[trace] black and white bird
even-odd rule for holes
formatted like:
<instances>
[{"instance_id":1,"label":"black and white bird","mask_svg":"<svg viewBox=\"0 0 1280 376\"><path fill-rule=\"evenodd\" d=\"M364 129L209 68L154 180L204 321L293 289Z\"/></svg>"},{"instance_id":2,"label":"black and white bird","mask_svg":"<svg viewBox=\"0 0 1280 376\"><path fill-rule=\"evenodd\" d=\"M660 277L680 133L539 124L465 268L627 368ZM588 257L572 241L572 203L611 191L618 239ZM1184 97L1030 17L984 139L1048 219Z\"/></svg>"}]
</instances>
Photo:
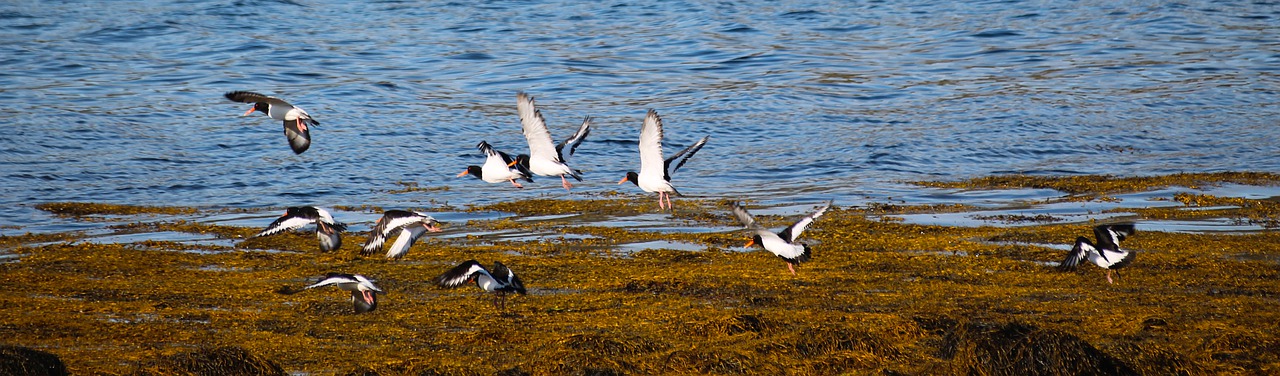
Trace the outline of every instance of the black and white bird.
<instances>
[{"instance_id":1,"label":"black and white bird","mask_svg":"<svg viewBox=\"0 0 1280 376\"><path fill-rule=\"evenodd\" d=\"M703 138L668 158L663 159L662 142L664 134L662 121L655 110L650 108L642 125L639 140L639 149L641 161L640 174L630 170L618 184L630 181L646 192L655 192L659 194L659 201L660 209L671 208L670 195L680 195L671 182L671 174L680 168L691 157L705 145L708 140L709 136ZM671 162L680 159L675 166L671 168ZM666 198L665 207L662 199Z\"/></svg>"},{"instance_id":2,"label":"black and white bird","mask_svg":"<svg viewBox=\"0 0 1280 376\"><path fill-rule=\"evenodd\" d=\"M223 94L227 99L238 102L255 104L241 116L246 116L258 110L276 121L283 121L284 132L295 154L301 154L309 148L311 142L310 127L320 124L315 120L304 110L278 98L248 91L234 91Z\"/></svg>"},{"instance_id":3,"label":"black and white bird","mask_svg":"<svg viewBox=\"0 0 1280 376\"><path fill-rule=\"evenodd\" d=\"M461 177L469 174L489 183L497 183L503 181L509 181L515 188L524 188L515 180L522 179L533 183L532 174L524 165L517 162L517 160L506 153L495 149L485 141L481 141L476 147L486 154L486 161L483 166L468 166L466 170L456 176Z\"/></svg>"},{"instance_id":4,"label":"black and white bird","mask_svg":"<svg viewBox=\"0 0 1280 376\"><path fill-rule=\"evenodd\" d=\"M372 311L377 308L377 294L384 292L376 286L370 278L357 274L329 273L313 284L297 290L293 290L286 287L277 292L290 295L303 291L315 288L333 285L342 290L351 292L352 300L356 313L362 313Z\"/></svg>"},{"instance_id":5,"label":"black and white bird","mask_svg":"<svg viewBox=\"0 0 1280 376\"><path fill-rule=\"evenodd\" d=\"M310 224L316 224L316 234L320 244L320 249L325 252L333 251L341 247L341 232L347 230L347 225L335 220L328 211L314 206L288 207L285 213L253 237L258 237L274 235L285 231L294 230Z\"/></svg>"},{"instance_id":6,"label":"black and white bird","mask_svg":"<svg viewBox=\"0 0 1280 376\"><path fill-rule=\"evenodd\" d=\"M1077 238L1074 247L1057 268L1061 271L1074 271L1083 260L1087 259L1106 270L1106 277L1109 284L1113 283L1112 274L1114 270L1118 277L1118 269L1133 263L1137 252L1120 249L1120 242L1136 233L1135 224L1109 224L1094 227L1094 232L1098 242L1096 245L1087 238L1082 236Z\"/></svg>"},{"instance_id":7,"label":"black and white bird","mask_svg":"<svg viewBox=\"0 0 1280 376\"><path fill-rule=\"evenodd\" d=\"M513 292L523 295L527 293L520 278L507 267L500 262L495 262L492 269L487 269L477 261L473 259L462 263L437 277L435 281L440 287L449 288L455 288L472 281L480 288L487 292L494 292L494 306L501 311L505 309L506 294ZM499 304L499 297L501 297L501 308Z\"/></svg>"},{"instance_id":8,"label":"black and white bird","mask_svg":"<svg viewBox=\"0 0 1280 376\"><path fill-rule=\"evenodd\" d=\"M380 251L387 237L396 231L400 231L396 241L389 247L386 253L386 258L400 259L416 240L427 232L440 232L439 222L430 216L422 213L402 210L389 210L377 221L363 247L361 252L361 256L368 256Z\"/></svg>"},{"instance_id":9,"label":"black and white bird","mask_svg":"<svg viewBox=\"0 0 1280 376\"><path fill-rule=\"evenodd\" d=\"M565 177L566 175L582 182L581 171L572 168L566 164L564 149L568 147L568 155L572 155L578 146L587 136L590 132L591 117L587 117L573 135L558 144L554 144L547 128L545 119L537 108L533 98L522 92L517 92L517 99L518 111L520 117L524 136L529 144L530 154L517 156L517 159L524 169L541 176L558 176L562 178L562 186L567 190L571 189L572 185Z\"/></svg>"},{"instance_id":10,"label":"black and white bird","mask_svg":"<svg viewBox=\"0 0 1280 376\"><path fill-rule=\"evenodd\" d=\"M752 230L756 233L744 247L750 247L757 244L786 261L791 274L796 275L795 267L801 263L811 260L811 248L807 245L796 241L805 229L828 210L833 202L829 201L814 212L776 234L758 224L747 210L736 202L732 204L733 212L740 222L748 229Z\"/></svg>"}]
</instances>

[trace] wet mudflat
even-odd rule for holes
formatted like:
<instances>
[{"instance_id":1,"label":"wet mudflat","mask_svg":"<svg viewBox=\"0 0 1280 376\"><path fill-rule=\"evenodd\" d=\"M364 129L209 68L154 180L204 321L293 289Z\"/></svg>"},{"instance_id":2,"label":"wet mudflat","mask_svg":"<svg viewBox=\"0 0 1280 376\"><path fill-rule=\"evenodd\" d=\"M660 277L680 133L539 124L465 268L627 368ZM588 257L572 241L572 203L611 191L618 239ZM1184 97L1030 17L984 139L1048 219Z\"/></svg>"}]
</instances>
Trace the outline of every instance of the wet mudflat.
<instances>
[{"instance_id":1,"label":"wet mudflat","mask_svg":"<svg viewBox=\"0 0 1280 376\"><path fill-rule=\"evenodd\" d=\"M265 238L249 238L279 213L65 203L40 208L90 222L110 222L107 230L0 237L0 275L14 286L0 300L0 342L55 354L76 374L172 373L195 354L209 353L273 364L288 373L313 375L348 374L783 374L888 373L919 374L1137 373L1142 374L1271 373L1280 368L1280 235L1275 232L1277 199L1246 193L1272 190L1280 180L1272 174L1177 174L1151 178L1074 177L1070 178L997 177L961 182L920 183L921 189L949 189L957 198L992 190L1056 192L1051 198L998 209L977 200L908 205L887 201L835 206L802 237L814 247L814 259L790 276L783 261L765 251L740 248L748 238L720 200L676 200L675 212L661 213L650 197L610 196L579 200L535 199L464 208L421 208L446 222L445 232L428 235L399 260L357 256L377 208L336 208L339 219L355 222L338 252L319 253L313 234L303 231ZM1112 286L1092 264L1070 274L1053 269L1076 236L1090 236L1094 223L1135 220L1140 231L1122 245L1140 253ZM439 290L430 279L467 259L508 264L525 282L530 294L510 298L502 313L477 289ZM386 291L374 312L354 315L347 293L328 288L287 296L274 291L308 284L329 271L370 275ZM763 224L778 230L812 206L751 208ZM967 222L935 224L926 219L966 214ZM1061 208L1085 204L1082 215Z\"/></svg>"}]
</instances>

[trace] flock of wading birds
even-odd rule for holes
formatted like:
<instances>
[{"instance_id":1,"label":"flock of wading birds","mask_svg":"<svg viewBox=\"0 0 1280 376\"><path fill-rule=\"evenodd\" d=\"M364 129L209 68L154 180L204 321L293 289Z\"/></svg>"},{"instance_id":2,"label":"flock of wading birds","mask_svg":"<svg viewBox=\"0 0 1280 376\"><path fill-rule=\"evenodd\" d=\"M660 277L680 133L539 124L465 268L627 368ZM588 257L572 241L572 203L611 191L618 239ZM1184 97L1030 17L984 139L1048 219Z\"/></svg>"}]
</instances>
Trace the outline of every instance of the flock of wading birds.
<instances>
[{"instance_id":1,"label":"flock of wading birds","mask_svg":"<svg viewBox=\"0 0 1280 376\"><path fill-rule=\"evenodd\" d=\"M530 96L520 91L517 95L517 109L530 152L513 157L482 141L476 147L487 156L483 166L469 166L457 176L471 175L490 183L510 182L515 188L523 188L516 180L532 181L533 175L560 177L565 190L573 188L566 176L582 182L581 172L566 165L565 150L571 155L590 132L591 118L586 118L574 134L557 144L553 143L544 118ZM707 143L709 135L665 159L662 150L663 124L656 111L650 109L642 125L639 138L640 172L629 172L618 184L631 182L646 192L657 193L660 210L671 208L670 195L679 193L671 183L671 173L677 170ZM1134 261L1135 251L1120 249L1120 242L1135 232L1134 224L1106 224L1094 227L1097 244L1084 237L1078 237L1073 248L1059 265L1059 270L1072 271L1086 259L1105 269L1108 283L1113 283L1112 272ZM759 245L784 260L793 276L796 266L811 259L811 247L797 240L802 232L833 205L830 201L776 234L758 224L747 210L736 202L730 205L739 222L755 233L745 247ZM386 251L386 258L398 259L406 253L415 241L427 232L440 232L439 222L426 213L402 210L388 210L375 224L360 253L364 257L381 251L387 238L397 232L396 240ZM526 294L523 282L511 269L497 261L490 269L475 260L467 260L435 278L436 285L451 289L472 282L485 291L494 293L493 302L496 309L504 310L507 293ZM232 91L224 95L232 101L254 104L243 116L259 111L275 120L283 122L284 132L293 151L301 155L311 144L310 127L320 124L304 110L276 97L245 91ZM255 236L268 236L314 224L321 250L326 252L341 248L341 234L347 227L325 210L312 206L292 207ZM351 293L355 311L361 313L376 310L378 294L383 292L371 279L359 274L329 273L314 283L300 289L283 288L280 293L291 294L310 289L332 285Z\"/></svg>"}]
</instances>

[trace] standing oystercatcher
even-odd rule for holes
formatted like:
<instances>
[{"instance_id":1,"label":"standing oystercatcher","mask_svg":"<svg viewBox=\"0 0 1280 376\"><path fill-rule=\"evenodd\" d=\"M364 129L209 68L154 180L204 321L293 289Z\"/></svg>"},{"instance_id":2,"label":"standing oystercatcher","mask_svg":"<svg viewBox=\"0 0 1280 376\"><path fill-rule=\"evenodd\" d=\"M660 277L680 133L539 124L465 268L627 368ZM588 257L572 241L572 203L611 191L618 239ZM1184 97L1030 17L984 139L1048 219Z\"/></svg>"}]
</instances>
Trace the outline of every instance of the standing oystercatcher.
<instances>
[{"instance_id":1,"label":"standing oystercatcher","mask_svg":"<svg viewBox=\"0 0 1280 376\"><path fill-rule=\"evenodd\" d=\"M521 294L527 294L522 281L508 268L500 262L495 262L492 269L486 269L477 261L473 259L462 263L437 277L435 281L439 286L447 288L455 288L474 280L477 286L487 292L494 292L494 306L501 311L505 310L506 294L513 292ZM499 307L499 297L501 297L501 307Z\"/></svg>"}]
</instances>

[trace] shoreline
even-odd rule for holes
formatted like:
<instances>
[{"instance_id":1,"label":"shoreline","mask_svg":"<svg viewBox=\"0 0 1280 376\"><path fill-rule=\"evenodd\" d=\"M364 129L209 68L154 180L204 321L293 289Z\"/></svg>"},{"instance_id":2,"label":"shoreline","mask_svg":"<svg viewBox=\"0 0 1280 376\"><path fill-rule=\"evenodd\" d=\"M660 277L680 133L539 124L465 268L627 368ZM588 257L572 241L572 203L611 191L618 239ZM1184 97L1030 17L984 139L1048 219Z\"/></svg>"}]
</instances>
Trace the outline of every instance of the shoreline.
<instances>
[{"instance_id":1,"label":"shoreline","mask_svg":"<svg viewBox=\"0 0 1280 376\"><path fill-rule=\"evenodd\" d=\"M1280 235L1274 230L1278 204L1273 200L1166 191L1160 187L1229 183L1276 186L1280 178L1267 173L1169 174L1161 177L987 178L952 184L953 189L1056 189L1071 203L1103 203L1128 193L1157 192L1169 206L1122 208L1140 231L1123 245L1140 253L1112 286L1092 264L1070 274L1053 270L1074 237L1090 235L1090 222L1047 220L1034 212L991 219L1017 225L947 226L913 223L904 216L981 212L985 209L965 204L903 205L888 200L855 207L838 203L802 236L814 246L814 258L791 276L782 261L762 250L741 249L747 238L720 200L675 200L675 212L659 212L650 196L578 200L532 199L461 209L440 235L427 235L401 261L356 255L364 234L354 229L337 252L319 253L313 233L299 232L247 239L261 228L164 219L189 208L83 206L74 219L133 214L121 230L198 234L223 241L205 244L149 240L96 244L74 233L3 236L0 243L12 256L0 264L5 280L26 282L20 292L4 297L5 345L28 347L58 355L73 374L175 373L174 357L229 345L293 373L458 374L530 373L534 374L777 373L906 373L1129 371L1146 374L1267 372L1280 366L1276 353L1280 292ZM508 264L524 280L530 295L508 298L506 315L498 314L477 289L438 290L429 281L453 264L467 259ZM325 288L291 296L272 293L282 287L303 285L328 272L360 273L375 278L387 292L376 311L356 315L343 292ZM1159 231L1143 228L1143 221L1224 218L1256 223L1264 230L1233 233ZM778 231L808 206L754 212L765 226ZM603 226L580 218L611 217Z\"/></svg>"}]
</instances>

